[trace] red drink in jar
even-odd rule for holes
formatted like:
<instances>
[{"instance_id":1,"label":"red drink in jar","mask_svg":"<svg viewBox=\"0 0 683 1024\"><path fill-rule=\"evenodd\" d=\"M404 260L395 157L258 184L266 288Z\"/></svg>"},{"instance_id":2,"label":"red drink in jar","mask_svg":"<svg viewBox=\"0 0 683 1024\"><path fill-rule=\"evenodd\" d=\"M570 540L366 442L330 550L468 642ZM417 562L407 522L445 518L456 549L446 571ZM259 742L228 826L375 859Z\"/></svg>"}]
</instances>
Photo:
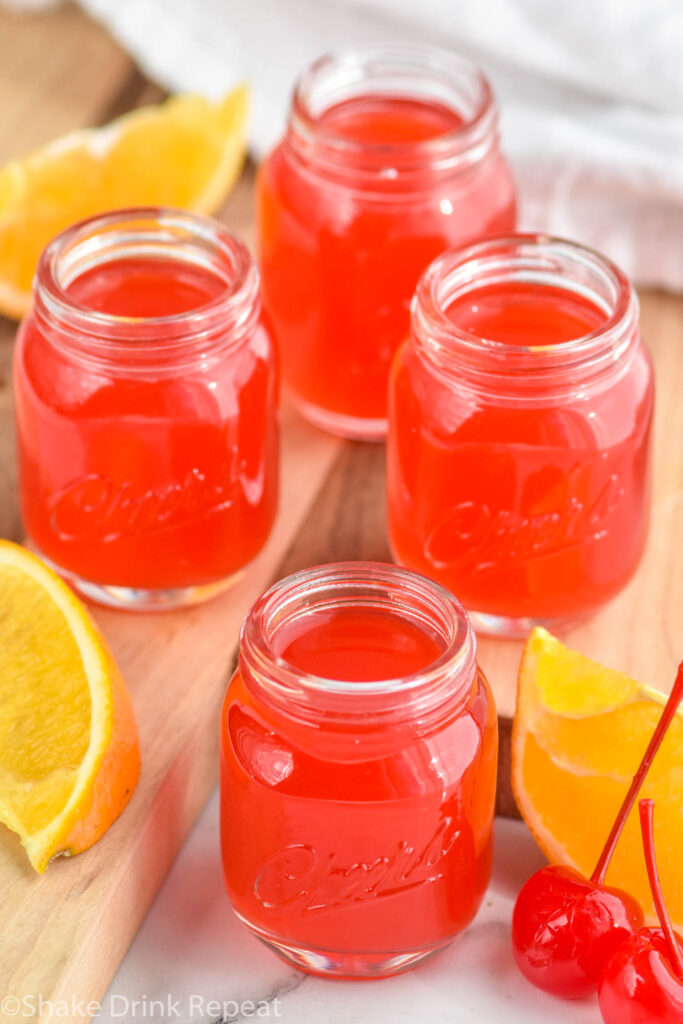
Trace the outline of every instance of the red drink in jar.
<instances>
[{"instance_id":1,"label":"red drink in jar","mask_svg":"<svg viewBox=\"0 0 683 1024\"><path fill-rule=\"evenodd\" d=\"M363 49L337 57L324 57L304 73L296 86L286 135L260 169L257 193L259 243L265 302L282 352L284 380L296 405L313 423L337 433L370 440L386 434L387 381L392 356L409 331L409 304L421 271L445 248L515 227L515 196L511 175L498 147L497 111L490 85L482 73L462 60L438 51L389 47Z\"/></svg>"},{"instance_id":2,"label":"red drink in jar","mask_svg":"<svg viewBox=\"0 0 683 1024\"><path fill-rule=\"evenodd\" d=\"M651 362L638 334L638 303L628 280L609 260L572 243L535 236L512 236L444 254L425 272L415 296L411 337L395 360L391 391L391 428L388 449L389 529L396 560L432 576L457 592L480 630L523 636L534 622L558 629L586 615L616 594L632 576L645 546L649 513L649 475L653 390Z\"/></svg>"},{"instance_id":3,"label":"red drink in jar","mask_svg":"<svg viewBox=\"0 0 683 1024\"><path fill-rule=\"evenodd\" d=\"M221 722L221 829L226 886L238 916L269 946L305 971L346 976L379 976L401 970L448 944L473 918L489 880L496 775L497 723L492 696L476 665L474 637L462 607L447 591L424 577L387 564L343 563L307 570L279 582L254 605L243 626L239 666L226 695Z\"/></svg>"},{"instance_id":4,"label":"red drink in jar","mask_svg":"<svg viewBox=\"0 0 683 1024\"><path fill-rule=\"evenodd\" d=\"M31 543L83 593L105 603L139 608L171 606L201 599L226 585L261 548L270 530L277 503L277 394L273 345L261 315L258 272L245 247L218 224L181 212L153 209L107 213L65 231L45 250L37 273L34 310L20 328L15 359L15 386L22 514Z\"/></svg>"}]
</instances>

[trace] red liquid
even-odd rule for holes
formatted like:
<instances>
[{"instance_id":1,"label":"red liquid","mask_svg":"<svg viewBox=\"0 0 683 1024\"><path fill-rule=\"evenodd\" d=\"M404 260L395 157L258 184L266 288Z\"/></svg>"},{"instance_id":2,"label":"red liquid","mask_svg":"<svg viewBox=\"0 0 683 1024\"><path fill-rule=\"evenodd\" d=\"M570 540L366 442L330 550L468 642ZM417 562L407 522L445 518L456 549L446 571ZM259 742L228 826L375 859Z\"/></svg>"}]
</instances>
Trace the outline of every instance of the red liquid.
<instances>
[{"instance_id":1,"label":"red liquid","mask_svg":"<svg viewBox=\"0 0 683 1024\"><path fill-rule=\"evenodd\" d=\"M476 396L441 379L407 346L396 360L392 389L392 423L388 459L389 524L392 547L398 561L442 581L473 611L507 617L570 620L588 613L618 592L632 575L642 554L648 525L648 457L653 398L650 362L641 345L627 370L601 387L574 385L566 374L567 389L560 399L534 392L532 401L498 400L495 393ZM447 312L456 324L477 336L514 345L554 345L592 332L605 321L605 314L585 298L564 290L528 284L503 284L479 289L460 298Z\"/></svg>"},{"instance_id":2,"label":"red liquid","mask_svg":"<svg viewBox=\"0 0 683 1024\"><path fill-rule=\"evenodd\" d=\"M278 653L287 661L303 672L331 679L355 681L386 680L416 673L437 659L444 651L444 643L420 627L404 618L392 617L381 611L349 608L317 613L312 619L296 622L282 630L278 645Z\"/></svg>"},{"instance_id":3,"label":"red liquid","mask_svg":"<svg viewBox=\"0 0 683 1024\"><path fill-rule=\"evenodd\" d=\"M410 302L420 273L442 250L488 233L509 231L515 225L514 190L506 164L495 148L483 162L464 174L437 175L418 147L463 127L458 113L444 106L397 97L360 97L335 105L320 117L320 138L328 134L362 143L382 143L393 148L364 146L346 153L344 171L322 171L296 154L287 139L278 146L261 168L257 189L260 254L264 294L282 354L286 383L301 405L324 411L325 424L344 430L344 417L383 421L386 416L386 394L390 363L398 347L408 334ZM376 169L399 166L412 154L423 169L418 179L406 184L401 173L367 182L368 161Z\"/></svg>"},{"instance_id":4,"label":"red liquid","mask_svg":"<svg viewBox=\"0 0 683 1024\"><path fill-rule=\"evenodd\" d=\"M23 518L27 534L40 551L59 567L86 580L107 585L150 589L194 586L228 578L258 552L269 531L276 508L277 451L274 368L270 344L261 324L246 343L208 358L204 367L196 356L175 370L170 356L163 365L132 374L137 362L135 324L131 325L130 358L123 352L113 369L80 362L62 344L52 344L31 315L21 327L16 355L15 382ZM127 259L91 269L71 284L68 294L78 303L107 314L136 317L170 316L198 308L223 293L226 284L214 273L173 260Z\"/></svg>"},{"instance_id":5,"label":"red liquid","mask_svg":"<svg viewBox=\"0 0 683 1024\"><path fill-rule=\"evenodd\" d=\"M462 128L465 123L457 112L444 105L398 97L362 96L336 104L323 112L318 121L321 130L358 142L391 145L419 142L437 138Z\"/></svg>"},{"instance_id":6,"label":"red liquid","mask_svg":"<svg viewBox=\"0 0 683 1024\"><path fill-rule=\"evenodd\" d=\"M220 295L225 290L225 282L217 275L177 261L163 261L126 258L125 261L113 261L86 271L69 285L67 292L74 301L88 308L108 315L147 318L176 315L200 308Z\"/></svg>"},{"instance_id":7,"label":"red liquid","mask_svg":"<svg viewBox=\"0 0 683 1024\"><path fill-rule=\"evenodd\" d=\"M518 346L540 346L558 344L580 338L591 333L603 325L606 319L605 313L594 304L578 293L572 293L557 287L507 283L483 287L459 297L446 309L446 314L456 326L476 337L492 340L499 343Z\"/></svg>"},{"instance_id":8,"label":"red liquid","mask_svg":"<svg viewBox=\"0 0 683 1024\"><path fill-rule=\"evenodd\" d=\"M468 698L425 725L412 721L374 721L362 715L354 725L327 720L308 727L259 702L246 686L241 670L235 674L225 699L221 728L221 805L223 862L227 887L236 912L262 936L281 945L332 954L352 973L395 955L441 947L473 918L489 880L496 769L496 722L492 699L480 676ZM442 640L401 615L360 607L316 613L284 630L275 647L300 670L361 683L423 670L444 652Z\"/></svg>"}]
</instances>

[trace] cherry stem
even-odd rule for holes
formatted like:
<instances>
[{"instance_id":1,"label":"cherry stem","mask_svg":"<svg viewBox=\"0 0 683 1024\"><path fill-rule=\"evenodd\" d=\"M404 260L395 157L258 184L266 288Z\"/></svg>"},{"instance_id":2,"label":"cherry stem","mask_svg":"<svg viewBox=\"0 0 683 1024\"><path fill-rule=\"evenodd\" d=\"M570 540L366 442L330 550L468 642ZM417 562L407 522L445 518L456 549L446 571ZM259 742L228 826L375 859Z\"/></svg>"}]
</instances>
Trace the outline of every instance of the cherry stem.
<instances>
[{"instance_id":1,"label":"cherry stem","mask_svg":"<svg viewBox=\"0 0 683 1024\"><path fill-rule=\"evenodd\" d=\"M594 884L601 887L604 883L606 872L617 844L630 813L634 805L646 776L683 697L683 661L679 666L675 683L659 721L638 769L633 779L590 880Z\"/></svg>"},{"instance_id":2,"label":"cherry stem","mask_svg":"<svg viewBox=\"0 0 683 1024\"><path fill-rule=\"evenodd\" d=\"M654 801L650 799L642 799L639 804L642 837L649 882L658 918L670 951L672 965L679 978L683 980L683 955L672 924L664 898L657 865L654 838Z\"/></svg>"}]
</instances>

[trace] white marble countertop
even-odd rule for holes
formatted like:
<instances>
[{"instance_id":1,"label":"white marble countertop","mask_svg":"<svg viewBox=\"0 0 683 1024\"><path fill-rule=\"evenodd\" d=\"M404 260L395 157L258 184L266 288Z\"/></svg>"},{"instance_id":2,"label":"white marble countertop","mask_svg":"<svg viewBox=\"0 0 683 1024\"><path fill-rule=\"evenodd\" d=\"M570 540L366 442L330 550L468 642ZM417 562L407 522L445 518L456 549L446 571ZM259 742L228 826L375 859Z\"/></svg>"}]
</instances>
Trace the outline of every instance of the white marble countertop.
<instances>
[{"instance_id":1,"label":"white marble countertop","mask_svg":"<svg viewBox=\"0 0 683 1024\"><path fill-rule=\"evenodd\" d=\"M510 920L514 898L525 878L544 861L526 828L519 823L497 820L495 869L490 889L474 924L446 951L412 971L390 979L358 982L326 980L307 976L284 964L247 932L233 914L223 887L218 838L218 801L215 793L191 834L117 974L96 1018L99 1024L178 1021L182 1024L241 1024L264 1021L292 1024L482 1024L601 1024L596 1001L565 1004L535 990L518 974L510 950Z\"/></svg>"}]
</instances>

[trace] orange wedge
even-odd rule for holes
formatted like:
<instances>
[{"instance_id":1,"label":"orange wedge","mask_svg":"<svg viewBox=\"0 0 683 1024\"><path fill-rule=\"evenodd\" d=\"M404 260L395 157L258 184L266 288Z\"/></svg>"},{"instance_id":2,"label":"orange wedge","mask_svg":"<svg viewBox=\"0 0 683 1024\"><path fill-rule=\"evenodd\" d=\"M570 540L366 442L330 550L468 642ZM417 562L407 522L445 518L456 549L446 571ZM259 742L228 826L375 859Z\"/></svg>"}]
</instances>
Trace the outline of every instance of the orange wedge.
<instances>
[{"instance_id":1,"label":"orange wedge","mask_svg":"<svg viewBox=\"0 0 683 1024\"><path fill-rule=\"evenodd\" d=\"M116 207L155 205L178 207L209 214L217 208L240 173L246 150L246 131L249 97L247 86L240 86L217 104L194 95L178 95L159 105L140 108L102 128L74 132L21 159L11 162L0 169L0 312L19 318L30 306L32 280L42 249L57 233L82 218Z\"/></svg>"},{"instance_id":2,"label":"orange wedge","mask_svg":"<svg viewBox=\"0 0 683 1024\"><path fill-rule=\"evenodd\" d=\"M35 869L42 873L53 856L78 854L96 842L125 808L137 784L141 764L137 728L129 693L100 634L73 592L35 556L8 541L0 541L0 821L18 834Z\"/></svg>"},{"instance_id":3,"label":"orange wedge","mask_svg":"<svg viewBox=\"0 0 683 1024\"><path fill-rule=\"evenodd\" d=\"M665 695L568 649L543 629L535 629L529 637L521 661L512 742L512 786L519 810L540 847L551 862L572 866L590 877L613 822L667 700ZM683 927L683 712L678 711L647 776L641 795L657 801L657 855L666 899L676 926ZM628 890L640 903L647 917L654 920L655 914L646 872L636 803L607 872L607 884Z\"/></svg>"}]
</instances>

